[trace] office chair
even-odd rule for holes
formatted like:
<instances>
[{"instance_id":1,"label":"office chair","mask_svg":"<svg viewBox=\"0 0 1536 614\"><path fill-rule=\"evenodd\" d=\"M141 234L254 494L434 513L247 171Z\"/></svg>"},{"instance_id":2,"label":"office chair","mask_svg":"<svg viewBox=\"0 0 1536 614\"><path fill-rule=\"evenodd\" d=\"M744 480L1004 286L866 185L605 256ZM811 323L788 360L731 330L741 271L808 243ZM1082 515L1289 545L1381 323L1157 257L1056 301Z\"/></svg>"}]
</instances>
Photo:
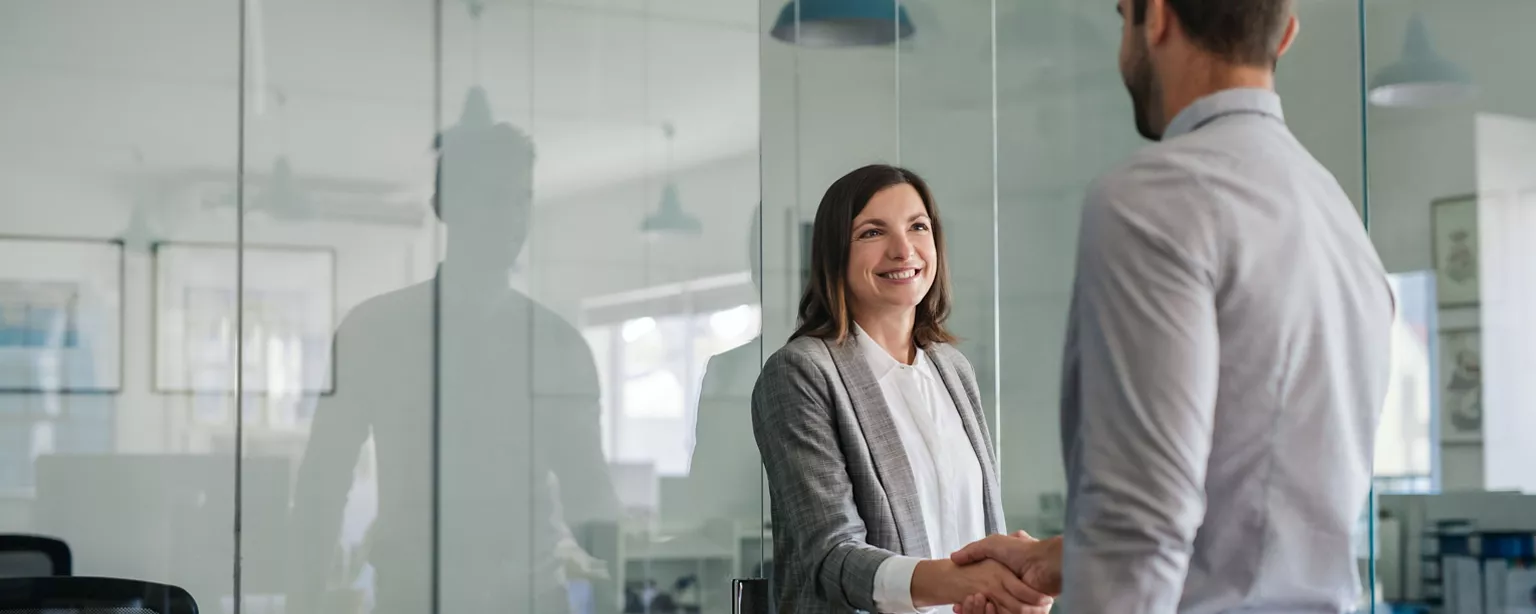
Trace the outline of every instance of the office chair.
<instances>
[{"instance_id":1,"label":"office chair","mask_svg":"<svg viewBox=\"0 0 1536 614\"><path fill-rule=\"evenodd\" d=\"M51 576L31 578L0 578L0 614L197 614L198 608L192 597L184 590L178 587L135 580L71 576Z\"/></svg>"},{"instance_id":2,"label":"office chair","mask_svg":"<svg viewBox=\"0 0 1536 614\"><path fill-rule=\"evenodd\" d=\"M0 534L0 578L12 578L54 576L69 576L72 572L72 558L70 549L64 541L55 538L35 535Z\"/></svg>"}]
</instances>

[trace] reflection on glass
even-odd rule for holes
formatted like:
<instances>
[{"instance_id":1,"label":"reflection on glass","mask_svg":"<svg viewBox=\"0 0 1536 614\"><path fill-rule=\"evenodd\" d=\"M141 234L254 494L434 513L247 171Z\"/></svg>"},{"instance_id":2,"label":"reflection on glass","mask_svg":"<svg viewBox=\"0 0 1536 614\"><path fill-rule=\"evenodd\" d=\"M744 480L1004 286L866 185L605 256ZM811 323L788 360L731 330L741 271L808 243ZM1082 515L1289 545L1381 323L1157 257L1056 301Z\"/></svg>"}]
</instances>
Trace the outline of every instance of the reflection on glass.
<instances>
[{"instance_id":1,"label":"reflection on glass","mask_svg":"<svg viewBox=\"0 0 1536 614\"><path fill-rule=\"evenodd\" d=\"M7 92L25 92L0 102L0 230L0 423L0 533L43 533L64 539L71 548L75 575L124 577L180 585L215 613L234 590L235 457L217 442L221 429L193 421L193 407L202 402L227 423L233 423L234 395L163 395L154 390L154 279L147 246L153 241L176 240L235 244L237 228L231 217L199 209L200 194L235 187L238 49L228 41L238 16L235 5L193 7L166 1L130 6L90 1L68 6L25 0L0 7L0 22L28 26L9 29L0 46L0 82ZM251 506L279 519L286 512L287 464L254 462L247 493L268 502ZM254 570L281 558L281 549L256 544L244 552ZM271 583L252 573L251 588Z\"/></svg>"},{"instance_id":2,"label":"reflection on glass","mask_svg":"<svg viewBox=\"0 0 1536 614\"><path fill-rule=\"evenodd\" d=\"M1138 146L1115 61L1118 20L1110 3L996 1L992 4L905 1L899 43L822 49L776 39L786 1L453 3L393 2L360 11L338 2L245 2L245 65L237 37L241 6L21 0L0 7L0 23L26 24L0 40L1 138L0 350L0 532L52 532L72 542L77 572L181 583L211 612L231 611L238 589L245 611L423 612L495 601L499 609L726 611L727 578L763 574L763 487L746 411L760 361L787 337L802 285L800 236L827 182L874 160L907 164L931 179L945 201L957 305L953 323L976 370L999 444L1008 526L1052 535L1064 516L1056 415L1061 340L1081 196L1089 180ZM1399 288L1395 381L1377 436L1377 575L1389 602L1445 602L1446 579L1422 565L1424 533L1532 529L1532 364L1532 130L1521 46L1534 9L1508 0L1301 4L1302 43L1280 63L1290 127L1362 204L1369 158L1369 229ZM1371 106L1361 126L1362 81L1402 62L1418 25L1479 95L1429 109ZM478 123L523 131L538 157L524 161L498 130L455 130L475 86L486 95ZM229 255L181 252L209 283L199 288L161 256L191 246L215 246ZM697 222L697 233L647 232L647 219L676 209ZM235 493L241 493L240 584L235 584ZM116 502L109 516L77 502L106 497Z\"/></svg>"},{"instance_id":3,"label":"reflection on glass","mask_svg":"<svg viewBox=\"0 0 1536 614\"><path fill-rule=\"evenodd\" d=\"M1464 3L1364 4L1365 70L1374 77L1366 145L1371 167L1370 231L1388 269L1397 275L1402 331L1396 353L1403 393L1390 400L1378 437L1377 485L1380 496L1376 541L1381 600L1391 607L1453 613L1529 610L1536 580L1528 568L1536 529L1536 483L1529 468L1536 465L1536 408L1532 407L1535 328L1531 325L1533 276L1529 247L1536 232L1528 195L1536 185L1530 169L1536 161L1536 108L1529 88L1508 77L1520 68L1507 52L1527 39L1518 24L1536 17L1529 5L1496 0Z\"/></svg>"},{"instance_id":4,"label":"reflection on glass","mask_svg":"<svg viewBox=\"0 0 1536 614\"><path fill-rule=\"evenodd\" d=\"M1434 367L1430 360L1430 333L1435 329L1433 305L1433 276L1424 272L1390 275L1398 307L1393 329L1391 374L1377 432L1374 473L1376 492L1382 494L1429 492L1433 486L1433 472L1431 411Z\"/></svg>"}]
</instances>

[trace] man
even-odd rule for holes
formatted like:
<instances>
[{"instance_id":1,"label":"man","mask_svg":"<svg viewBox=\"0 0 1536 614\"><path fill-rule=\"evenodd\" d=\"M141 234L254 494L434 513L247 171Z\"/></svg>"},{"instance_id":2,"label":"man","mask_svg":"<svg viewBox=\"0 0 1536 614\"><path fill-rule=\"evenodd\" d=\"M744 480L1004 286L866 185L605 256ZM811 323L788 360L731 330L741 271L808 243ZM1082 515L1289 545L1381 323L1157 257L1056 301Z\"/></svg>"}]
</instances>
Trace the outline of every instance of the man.
<instances>
[{"instance_id":1,"label":"man","mask_svg":"<svg viewBox=\"0 0 1536 614\"><path fill-rule=\"evenodd\" d=\"M288 613L317 614L343 610L326 602L338 538L357 476L355 470L365 442L372 439L377 499L367 559L374 569L376 614L515 612L522 614L570 614L572 575L596 584L594 612L616 612L603 561L618 557L598 535L616 532L620 506L603 452L600 428L600 380L592 352L579 331L556 313L508 284L509 273L530 237L535 144L521 129L494 120L485 90L476 86L468 93L461 119L440 136L433 212L449 229L443 260L432 279L367 299L348 314L335 333L336 394L319 399L296 483L290 522L293 561Z\"/></svg>"},{"instance_id":2,"label":"man","mask_svg":"<svg viewBox=\"0 0 1536 614\"><path fill-rule=\"evenodd\" d=\"M1354 608L1359 589L1350 533L1368 494L1375 426L1389 371L1389 337L1394 305L1382 266L1339 183L1288 132L1273 85L1274 66L1298 32L1291 0L1119 0L1124 23L1120 63L1141 134L1154 142L1090 188L1084 210L1064 366L1062 433L1068 488L1065 537L1039 543L1024 536L993 536L954 555L962 564L988 557L1007 563L1038 589L1063 592L1057 600L1069 614L1199 612L1343 612Z\"/></svg>"}]
</instances>

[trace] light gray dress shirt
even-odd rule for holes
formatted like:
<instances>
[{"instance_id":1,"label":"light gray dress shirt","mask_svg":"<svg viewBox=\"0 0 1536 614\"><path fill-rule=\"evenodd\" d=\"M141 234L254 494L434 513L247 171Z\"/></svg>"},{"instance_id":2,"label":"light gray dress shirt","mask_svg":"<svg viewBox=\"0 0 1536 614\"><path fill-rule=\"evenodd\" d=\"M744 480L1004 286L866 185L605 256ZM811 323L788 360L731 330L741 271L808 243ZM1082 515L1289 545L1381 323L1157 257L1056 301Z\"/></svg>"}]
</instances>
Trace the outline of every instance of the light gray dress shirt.
<instances>
[{"instance_id":1,"label":"light gray dress shirt","mask_svg":"<svg viewBox=\"0 0 1536 614\"><path fill-rule=\"evenodd\" d=\"M1368 496L1375 429L1388 378L1393 299L1382 265L1355 210L1334 177L1288 132L1277 95L1267 90L1227 90L1197 101L1174 118L1162 142L1146 147L1091 187L1084 210L1064 363L1062 438L1068 481L1062 608L1069 614L1260 612L1343 612L1353 609L1360 590L1351 535Z\"/></svg>"}]
</instances>

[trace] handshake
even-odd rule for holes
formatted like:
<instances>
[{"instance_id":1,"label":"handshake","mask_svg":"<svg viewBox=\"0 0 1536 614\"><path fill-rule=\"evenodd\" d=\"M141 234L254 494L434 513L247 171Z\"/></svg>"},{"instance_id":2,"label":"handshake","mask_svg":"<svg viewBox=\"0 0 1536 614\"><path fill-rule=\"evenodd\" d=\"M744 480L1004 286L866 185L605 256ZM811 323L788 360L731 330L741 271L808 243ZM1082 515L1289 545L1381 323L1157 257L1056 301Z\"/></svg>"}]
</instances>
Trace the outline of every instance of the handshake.
<instances>
[{"instance_id":1,"label":"handshake","mask_svg":"<svg viewBox=\"0 0 1536 614\"><path fill-rule=\"evenodd\" d=\"M1049 612L1055 596L1061 593L1061 537L1037 541L1022 530L1011 535L993 535L969 545L946 559L924 561L915 568L912 580L913 604L919 607L953 604L956 614L996 614L1011 613L1028 614Z\"/></svg>"}]
</instances>

